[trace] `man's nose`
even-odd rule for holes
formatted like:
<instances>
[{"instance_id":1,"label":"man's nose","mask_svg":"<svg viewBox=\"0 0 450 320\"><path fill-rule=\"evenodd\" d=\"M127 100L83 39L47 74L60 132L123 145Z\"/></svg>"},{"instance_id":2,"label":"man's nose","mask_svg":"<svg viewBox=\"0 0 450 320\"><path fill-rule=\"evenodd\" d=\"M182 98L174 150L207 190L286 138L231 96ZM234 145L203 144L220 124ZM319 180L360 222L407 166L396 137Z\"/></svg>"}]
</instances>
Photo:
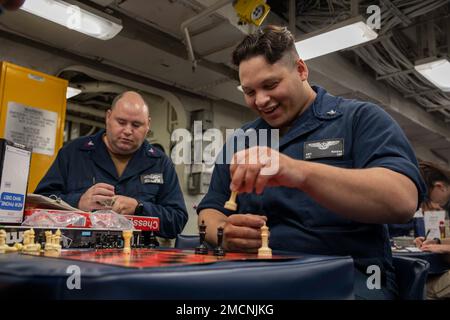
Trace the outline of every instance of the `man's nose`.
<instances>
[{"instance_id":1,"label":"man's nose","mask_svg":"<svg viewBox=\"0 0 450 320\"><path fill-rule=\"evenodd\" d=\"M265 107L270 100L270 98L265 92L261 91L261 92L256 93L255 100L255 104L258 108L262 108Z\"/></svg>"},{"instance_id":2,"label":"man's nose","mask_svg":"<svg viewBox=\"0 0 450 320\"><path fill-rule=\"evenodd\" d=\"M131 125L126 125L124 128L124 133L130 135L133 133L133 129Z\"/></svg>"}]
</instances>

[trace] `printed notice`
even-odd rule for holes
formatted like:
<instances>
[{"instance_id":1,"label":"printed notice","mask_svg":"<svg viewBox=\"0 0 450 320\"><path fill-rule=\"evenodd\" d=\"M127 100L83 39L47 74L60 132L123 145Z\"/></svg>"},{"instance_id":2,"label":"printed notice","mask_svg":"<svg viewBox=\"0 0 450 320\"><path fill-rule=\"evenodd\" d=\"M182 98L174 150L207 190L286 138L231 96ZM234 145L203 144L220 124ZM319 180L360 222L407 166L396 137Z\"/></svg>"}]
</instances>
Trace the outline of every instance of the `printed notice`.
<instances>
[{"instance_id":1,"label":"printed notice","mask_svg":"<svg viewBox=\"0 0 450 320\"><path fill-rule=\"evenodd\" d=\"M23 214L30 164L31 152L11 145L6 145L5 151L3 155L3 159L1 172L0 195L0 222L13 223L22 223Z\"/></svg>"},{"instance_id":2,"label":"printed notice","mask_svg":"<svg viewBox=\"0 0 450 320\"><path fill-rule=\"evenodd\" d=\"M32 148L34 153L38 153L46 155L53 156L55 152L55 140L58 116L56 112L40 109L28 106L15 102L10 101L8 104L8 108L6 121L5 138L16 143L22 144Z\"/></svg>"},{"instance_id":3,"label":"printed notice","mask_svg":"<svg viewBox=\"0 0 450 320\"><path fill-rule=\"evenodd\" d=\"M427 239L432 239L436 238L441 239L439 227L440 223L440 221L445 221L445 213L444 209L439 211L425 211L424 214L424 219L425 229L428 234L428 230L430 230L430 232L427 237Z\"/></svg>"}]
</instances>

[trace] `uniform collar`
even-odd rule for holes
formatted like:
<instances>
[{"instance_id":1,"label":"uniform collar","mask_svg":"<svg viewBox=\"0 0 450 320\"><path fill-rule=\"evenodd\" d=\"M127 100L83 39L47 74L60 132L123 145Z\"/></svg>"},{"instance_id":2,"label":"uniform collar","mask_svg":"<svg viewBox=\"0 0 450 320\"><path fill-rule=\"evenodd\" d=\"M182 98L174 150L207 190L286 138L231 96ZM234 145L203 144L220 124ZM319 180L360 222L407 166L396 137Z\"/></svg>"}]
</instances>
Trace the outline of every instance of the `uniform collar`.
<instances>
[{"instance_id":1,"label":"uniform collar","mask_svg":"<svg viewBox=\"0 0 450 320\"><path fill-rule=\"evenodd\" d=\"M117 171L105 144L102 138L105 133L105 130L101 130L97 134L85 138L81 145L80 150L89 151L91 152L91 158L96 165L106 171L118 180ZM162 152L150 144L146 140L142 145L135 153L129 161L125 170L119 180L124 180L141 172L152 166L157 162L153 161L162 156Z\"/></svg>"},{"instance_id":2,"label":"uniform collar","mask_svg":"<svg viewBox=\"0 0 450 320\"><path fill-rule=\"evenodd\" d=\"M104 128L94 135L86 137L80 146L80 150L90 151L93 150L99 150L104 147L106 152L106 146L102 138L105 133ZM162 156L162 152L156 148L146 141L145 140L140 149L138 149L137 153L143 150L145 155L151 158L155 157L158 158Z\"/></svg>"},{"instance_id":3,"label":"uniform collar","mask_svg":"<svg viewBox=\"0 0 450 320\"><path fill-rule=\"evenodd\" d=\"M319 86L312 86L313 90L315 91L317 95L311 107L313 113L316 118L324 120L328 120L340 117L342 115L342 111L339 105L342 99L342 98L334 96L330 94L323 88Z\"/></svg>"},{"instance_id":4,"label":"uniform collar","mask_svg":"<svg viewBox=\"0 0 450 320\"><path fill-rule=\"evenodd\" d=\"M295 139L316 129L325 121L333 120L343 115L340 105L342 98L331 95L323 88L319 86L312 86L312 88L317 94L314 101L298 118L294 120L289 131L284 136L280 138L280 148ZM270 125L261 118L259 118L252 123L247 127L252 127L257 130L262 129L273 129Z\"/></svg>"}]
</instances>

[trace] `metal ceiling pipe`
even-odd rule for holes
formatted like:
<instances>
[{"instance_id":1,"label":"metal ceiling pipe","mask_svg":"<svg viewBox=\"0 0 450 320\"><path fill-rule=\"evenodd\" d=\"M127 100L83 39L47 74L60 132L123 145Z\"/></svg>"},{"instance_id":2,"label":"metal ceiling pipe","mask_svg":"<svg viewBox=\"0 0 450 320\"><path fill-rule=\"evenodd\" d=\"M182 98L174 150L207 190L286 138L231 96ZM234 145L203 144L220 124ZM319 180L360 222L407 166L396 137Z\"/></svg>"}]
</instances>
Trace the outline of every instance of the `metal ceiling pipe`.
<instances>
[{"instance_id":1,"label":"metal ceiling pipe","mask_svg":"<svg viewBox=\"0 0 450 320\"><path fill-rule=\"evenodd\" d=\"M76 112L101 118L104 118L105 116L105 111L95 109L85 106L77 104L71 102L67 102L67 110L69 111Z\"/></svg>"},{"instance_id":2,"label":"metal ceiling pipe","mask_svg":"<svg viewBox=\"0 0 450 320\"><path fill-rule=\"evenodd\" d=\"M192 24L216 11L229 3L230 3L234 0L219 0L214 4L198 14L188 19L181 23L180 28L181 32L183 35L185 40L185 44L187 51L189 59L192 64L192 70L195 71L197 64L194 53L189 33L188 27Z\"/></svg>"},{"instance_id":3,"label":"metal ceiling pipe","mask_svg":"<svg viewBox=\"0 0 450 320\"><path fill-rule=\"evenodd\" d=\"M83 93L97 93L101 92L118 93L116 94L122 93L122 92L131 90L130 88L117 84L108 82L96 81L93 81L89 82L83 82L75 83L75 84L77 88L82 90Z\"/></svg>"},{"instance_id":4,"label":"metal ceiling pipe","mask_svg":"<svg viewBox=\"0 0 450 320\"><path fill-rule=\"evenodd\" d=\"M86 119L79 117L70 115L66 115L66 121L70 121L72 122L79 123L87 125L92 126L99 128L105 128L105 123L91 120L90 119Z\"/></svg>"}]
</instances>

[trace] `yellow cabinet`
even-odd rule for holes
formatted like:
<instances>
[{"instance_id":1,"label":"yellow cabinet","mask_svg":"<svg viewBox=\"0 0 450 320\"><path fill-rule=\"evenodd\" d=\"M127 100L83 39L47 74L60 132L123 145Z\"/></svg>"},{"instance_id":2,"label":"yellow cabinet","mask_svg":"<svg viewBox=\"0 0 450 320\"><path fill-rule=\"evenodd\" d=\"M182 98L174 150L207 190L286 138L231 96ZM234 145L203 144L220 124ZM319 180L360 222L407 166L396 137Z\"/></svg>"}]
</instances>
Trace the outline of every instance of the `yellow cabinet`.
<instances>
[{"instance_id":1,"label":"yellow cabinet","mask_svg":"<svg viewBox=\"0 0 450 320\"><path fill-rule=\"evenodd\" d=\"M39 182L51 165L63 143L63 138L66 108L66 99L67 81L56 77L22 67L6 62L0 62L0 137L13 141L33 148L28 188L28 192L33 192Z\"/></svg>"}]
</instances>

